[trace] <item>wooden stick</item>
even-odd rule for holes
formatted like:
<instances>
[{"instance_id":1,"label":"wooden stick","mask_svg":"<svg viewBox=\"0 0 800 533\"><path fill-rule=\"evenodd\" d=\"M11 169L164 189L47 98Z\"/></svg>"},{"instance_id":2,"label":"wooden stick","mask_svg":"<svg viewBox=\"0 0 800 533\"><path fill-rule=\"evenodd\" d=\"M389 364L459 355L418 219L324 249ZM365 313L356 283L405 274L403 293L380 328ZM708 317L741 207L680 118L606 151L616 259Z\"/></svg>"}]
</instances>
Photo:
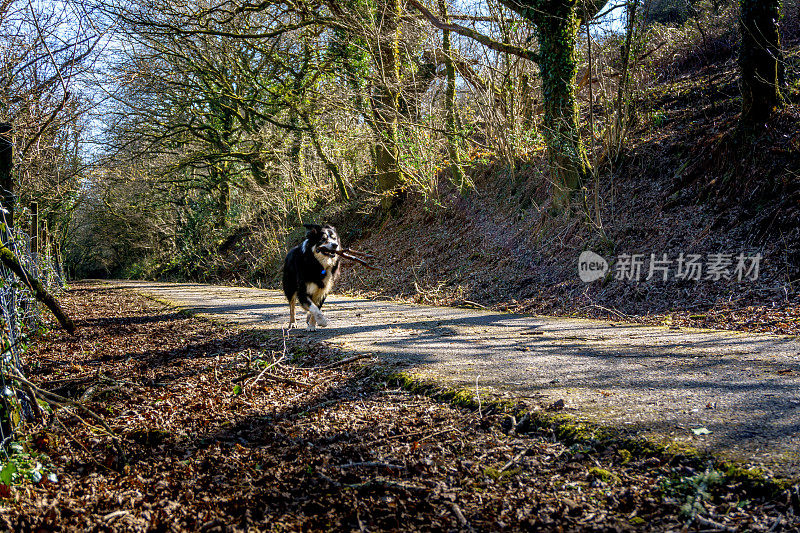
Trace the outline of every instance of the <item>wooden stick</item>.
<instances>
[{"instance_id":1,"label":"wooden stick","mask_svg":"<svg viewBox=\"0 0 800 533\"><path fill-rule=\"evenodd\" d=\"M377 270L379 269L369 264L365 261L359 258L349 255L345 251L339 250L329 250L332 252L339 255L344 258L354 261L363 265L370 269Z\"/></svg>"},{"instance_id":2,"label":"wooden stick","mask_svg":"<svg viewBox=\"0 0 800 533\"><path fill-rule=\"evenodd\" d=\"M374 255L364 252L354 250L347 248L348 249L343 249L342 251L348 254L374 259L375 257Z\"/></svg>"}]
</instances>

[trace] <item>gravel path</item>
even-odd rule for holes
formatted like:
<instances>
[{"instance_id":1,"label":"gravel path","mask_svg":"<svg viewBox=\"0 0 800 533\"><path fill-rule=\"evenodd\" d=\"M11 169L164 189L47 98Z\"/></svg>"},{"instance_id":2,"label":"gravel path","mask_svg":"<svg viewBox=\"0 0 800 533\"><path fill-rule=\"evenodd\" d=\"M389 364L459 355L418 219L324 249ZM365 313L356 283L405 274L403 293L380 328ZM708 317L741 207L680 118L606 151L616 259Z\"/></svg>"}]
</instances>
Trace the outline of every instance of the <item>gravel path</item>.
<instances>
[{"instance_id":1,"label":"gravel path","mask_svg":"<svg viewBox=\"0 0 800 533\"><path fill-rule=\"evenodd\" d=\"M546 405L563 398L567 411L581 418L695 446L749 464L767 466L780 475L800 475L800 343L797 338L729 332L648 327L604 321L516 315L484 311L423 306L331 296L323 308L330 325L313 333L294 329L291 334L323 340L353 353L371 353L387 365L407 367L411 372L452 385L479 387L505 396L532 398ZM278 291L208 285L115 281L117 287L132 289L210 317L255 328L270 329L287 325L288 305ZM697 437L692 430L704 427L711 432Z\"/></svg>"}]
</instances>

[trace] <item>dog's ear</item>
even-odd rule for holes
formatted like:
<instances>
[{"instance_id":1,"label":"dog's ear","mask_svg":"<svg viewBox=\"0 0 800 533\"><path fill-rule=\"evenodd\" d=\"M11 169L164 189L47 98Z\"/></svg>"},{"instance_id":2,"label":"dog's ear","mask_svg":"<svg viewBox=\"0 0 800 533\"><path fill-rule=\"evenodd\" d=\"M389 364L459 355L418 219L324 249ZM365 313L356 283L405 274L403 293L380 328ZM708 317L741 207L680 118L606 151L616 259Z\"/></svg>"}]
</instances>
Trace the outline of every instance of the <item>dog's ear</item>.
<instances>
[{"instance_id":1,"label":"dog's ear","mask_svg":"<svg viewBox=\"0 0 800 533\"><path fill-rule=\"evenodd\" d=\"M303 224L303 225L307 230L307 236L315 234L321 233L322 227L322 226L314 224Z\"/></svg>"}]
</instances>

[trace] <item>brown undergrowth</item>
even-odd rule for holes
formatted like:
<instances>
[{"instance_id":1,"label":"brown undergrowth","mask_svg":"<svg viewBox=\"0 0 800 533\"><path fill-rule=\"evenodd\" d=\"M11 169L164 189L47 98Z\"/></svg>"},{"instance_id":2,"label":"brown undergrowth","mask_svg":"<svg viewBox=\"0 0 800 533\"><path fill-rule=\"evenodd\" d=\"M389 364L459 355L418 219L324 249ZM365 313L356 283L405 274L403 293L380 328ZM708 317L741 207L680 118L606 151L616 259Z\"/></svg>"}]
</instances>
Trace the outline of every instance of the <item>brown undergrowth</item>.
<instances>
[{"instance_id":1,"label":"brown undergrowth","mask_svg":"<svg viewBox=\"0 0 800 533\"><path fill-rule=\"evenodd\" d=\"M17 483L0 503L0 528L21 531L164 531L523 530L601 531L707 529L715 524L734 529L775 530L797 527L792 493L760 494L716 470L638 450L594 446L589 442L565 444L544 427L524 436L513 434L503 413L457 408L395 387L363 361L335 366L342 354L295 333L285 343L280 332L269 334L219 325L185 315L128 291L78 283L65 294L65 304L79 326L75 337L56 330L35 341L28 355L27 374L41 387L81 401L101 415L122 439L120 448L113 446L111 437L62 408L28 430L31 437L23 444L57 478Z\"/></svg>"},{"instance_id":2,"label":"brown undergrowth","mask_svg":"<svg viewBox=\"0 0 800 533\"><path fill-rule=\"evenodd\" d=\"M554 215L549 207L546 170L538 155L514 165L473 161L469 170L476 190L462 197L443 184L437 208L422 198L408 198L398 217L381 225L363 228L349 214L340 218L342 228L357 227L359 237L346 244L373 252L380 258L381 271L369 272L357 267L346 269L340 288L355 294L397 298L440 305L479 305L501 310L571 316L600 317L669 325L732 329L800 335L800 175L800 97L797 82L786 92L790 105L749 138L737 134L739 103L735 55L728 55L694 70L670 72L638 94L629 140L622 155L613 164L600 147L595 158L600 175L599 213L595 213L592 193L574 200L572 216ZM675 278L675 261L680 254L699 254L705 263L711 253L761 255L759 278L753 282L721 279L681 280ZM582 250L591 250L610 260L622 254L642 254L645 259L639 283L611 277L585 284L577 276L577 260ZM672 259L669 280L646 280L651 254ZM800 78L800 48L794 47L788 53L792 80Z\"/></svg>"}]
</instances>

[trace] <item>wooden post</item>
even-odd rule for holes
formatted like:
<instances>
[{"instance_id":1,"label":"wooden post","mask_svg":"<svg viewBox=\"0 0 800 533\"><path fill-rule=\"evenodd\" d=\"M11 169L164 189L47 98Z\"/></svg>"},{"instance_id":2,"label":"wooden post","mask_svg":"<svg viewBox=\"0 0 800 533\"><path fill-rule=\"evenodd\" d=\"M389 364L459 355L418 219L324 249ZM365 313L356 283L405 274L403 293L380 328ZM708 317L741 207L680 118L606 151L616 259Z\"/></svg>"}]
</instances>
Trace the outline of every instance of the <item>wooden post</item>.
<instances>
[{"instance_id":1,"label":"wooden post","mask_svg":"<svg viewBox=\"0 0 800 533\"><path fill-rule=\"evenodd\" d=\"M1 220L6 224L8 228L13 227L13 214L14 202L12 170L13 164L13 145L11 141L11 124L7 123L0 123L0 207L4 208L7 212L2 214Z\"/></svg>"},{"instance_id":2,"label":"wooden post","mask_svg":"<svg viewBox=\"0 0 800 533\"><path fill-rule=\"evenodd\" d=\"M38 219L38 202L33 201L30 205L30 252L35 263L37 259L39 248L39 235L38 230L39 226Z\"/></svg>"}]
</instances>

